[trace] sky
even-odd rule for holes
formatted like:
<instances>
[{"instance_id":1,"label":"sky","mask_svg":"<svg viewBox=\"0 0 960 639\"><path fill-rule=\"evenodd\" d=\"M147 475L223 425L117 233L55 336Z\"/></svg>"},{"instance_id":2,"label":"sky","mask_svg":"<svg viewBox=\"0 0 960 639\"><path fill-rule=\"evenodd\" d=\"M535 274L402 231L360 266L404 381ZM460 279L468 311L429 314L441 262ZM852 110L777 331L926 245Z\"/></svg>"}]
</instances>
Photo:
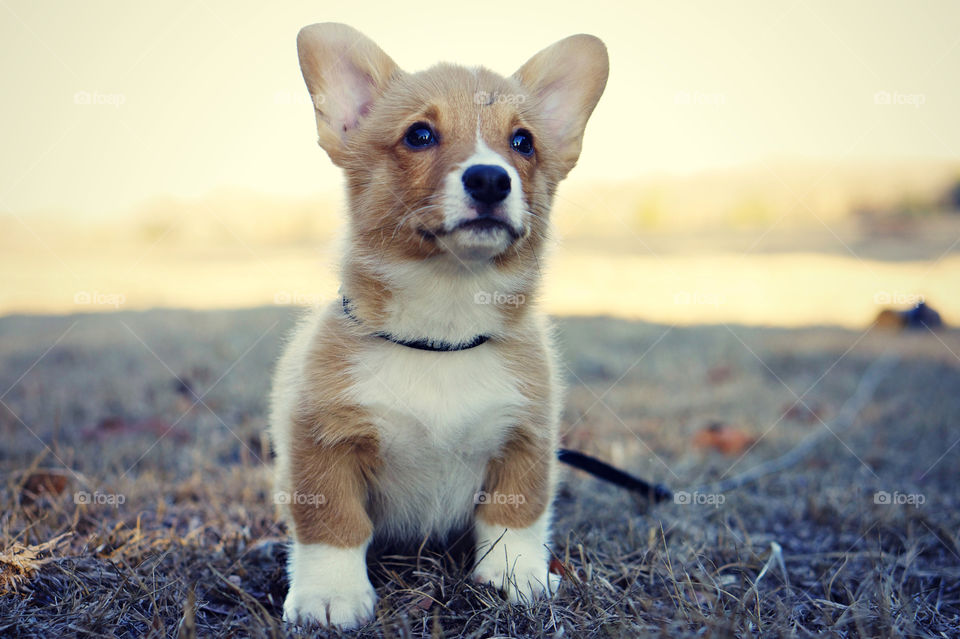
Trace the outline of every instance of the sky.
<instances>
[{"instance_id":1,"label":"sky","mask_svg":"<svg viewBox=\"0 0 960 639\"><path fill-rule=\"evenodd\" d=\"M445 3L361 2L95 1L0 0L0 142L0 211L30 216L58 210L81 218L119 215L156 197L195 198L227 189L298 198L340 190L340 175L316 144L314 121L296 59L295 36L301 26L320 21L344 21L369 35L406 70L421 70L441 60L484 66L508 75L535 52L570 33L589 32L605 40L612 60L608 87L588 127L584 150L571 181L622 180L652 174L686 174L783 158L867 159L960 158L960 2L834 1L523 2Z\"/></svg>"}]
</instances>

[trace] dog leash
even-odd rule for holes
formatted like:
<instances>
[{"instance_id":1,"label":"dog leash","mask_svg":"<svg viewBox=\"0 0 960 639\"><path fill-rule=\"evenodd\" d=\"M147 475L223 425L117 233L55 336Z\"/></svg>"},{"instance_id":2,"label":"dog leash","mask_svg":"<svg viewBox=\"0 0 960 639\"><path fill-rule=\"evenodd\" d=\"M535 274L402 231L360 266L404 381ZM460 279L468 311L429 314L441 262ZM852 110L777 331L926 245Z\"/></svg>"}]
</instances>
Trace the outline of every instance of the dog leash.
<instances>
[{"instance_id":1,"label":"dog leash","mask_svg":"<svg viewBox=\"0 0 960 639\"><path fill-rule=\"evenodd\" d=\"M595 477L645 497L654 503L665 501L673 498L673 493L663 484L654 484L621 470L601 460L578 451L567 449L559 449L557 457L561 462L585 472Z\"/></svg>"}]
</instances>

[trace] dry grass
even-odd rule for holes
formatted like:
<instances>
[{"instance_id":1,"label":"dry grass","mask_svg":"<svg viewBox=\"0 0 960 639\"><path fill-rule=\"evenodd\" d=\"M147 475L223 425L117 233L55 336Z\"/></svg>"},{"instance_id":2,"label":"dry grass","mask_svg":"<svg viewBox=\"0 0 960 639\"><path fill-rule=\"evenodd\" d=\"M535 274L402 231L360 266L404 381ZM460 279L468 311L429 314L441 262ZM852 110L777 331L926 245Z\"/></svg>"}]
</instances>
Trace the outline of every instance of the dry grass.
<instances>
[{"instance_id":1,"label":"dry grass","mask_svg":"<svg viewBox=\"0 0 960 639\"><path fill-rule=\"evenodd\" d=\"M673 328L605 319L563 319L560 333L571 386L565 419L566 442L686 492L773 458L827 426L880 353L899 352L899 363L852 426L822 439L811 455L791 469L723 494L723 504L665 504L648 511L644 503L580 475L570 476L557 501L554 551L567 572L558 597L529 608L508 605L494 591L467 580L468 546L389 549L370 563L381 600L377 619L358 636L516 637L573 636L957 636L960 619L960 493L955 480L960 454L960 358L960 333L910 335L865 334L834 329L771 330L722 327ZM283 531L275 522L264 443L264 397L280 338L292 319L284 308L234 312L157 312L75 317L0 318L0 566L0 593L0 636L292 636L278 621L285 591ZM713 421L732 425L760 440L741 460L692 447L695 432ZM875 491L924 496L922 505L875 503ZM124 503L76 503L80 490L103 502L121 495Z\"/></svg>"}]
</instances>

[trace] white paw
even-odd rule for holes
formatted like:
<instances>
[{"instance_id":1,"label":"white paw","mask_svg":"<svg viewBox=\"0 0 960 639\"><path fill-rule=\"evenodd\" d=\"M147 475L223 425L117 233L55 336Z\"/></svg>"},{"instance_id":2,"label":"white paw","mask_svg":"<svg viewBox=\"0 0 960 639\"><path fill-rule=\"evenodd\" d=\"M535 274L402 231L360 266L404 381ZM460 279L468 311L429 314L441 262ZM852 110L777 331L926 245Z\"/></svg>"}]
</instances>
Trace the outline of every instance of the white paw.
<instances>
[{"instance_id":1,"label":"white paw","mask_svg":"<svg viewBox=\"0 0 960 639\"><path fill-rule=\"evenodd\" d=\"M284 603L284 622L299 624L316 623L329 626L337 626L343 629L353 629L365 623L373 618L377 595L368 582L365 589L353 592L345 592L340 588L333 588L333 593L324 588L308 588L297 591L291 590Z\"/></svg>"},{"instance_id":2,"label":"white paw","mask_svg":"<svg viewBox=\"0 0 960 639\"><path fill-rule=\"evenodd\" d=\"M473 578L482 583L489 583L504 591L509 601L531 603L538 599L555 594L560 584L560 577L549 572L549 554L546 547L549 539L548 514L544 515L529 528L514 529L488 525L478 519L475 525L478 563L474 570Z\"/></svg>"},{"instance_id":3,"label":"white paw","mask_svg":"<svg viewBox=\"0 0 960 639\"><path fill-rule=\"evenodd\" d=\"M480 583L489 583L506 593L508 600L515 603L531 603L539 599L551 596L557 592L561 581L560 577L549 572L547 563L538 560L529 565L520 558L512 566L508 566L502 551L497 559L492 559L496 550L484 558L474 571L473 578Z\"/></svg>"},{"instance_id":4,"label":"white paw","mask_svg":"<svg viewBox=\"0 0 960 639\"><path fill-rule=\"evenodd\" d=\"M355 548L339 548L323 544L304 544L294 543L291 548L289 563L290 588L284 604L284 621L289 623L304 624L316 623L328 626L338 626L343 629L353 629L372 619L377 598L367 576L365 557L366 544Z\"/></svg>"}]
</instances>

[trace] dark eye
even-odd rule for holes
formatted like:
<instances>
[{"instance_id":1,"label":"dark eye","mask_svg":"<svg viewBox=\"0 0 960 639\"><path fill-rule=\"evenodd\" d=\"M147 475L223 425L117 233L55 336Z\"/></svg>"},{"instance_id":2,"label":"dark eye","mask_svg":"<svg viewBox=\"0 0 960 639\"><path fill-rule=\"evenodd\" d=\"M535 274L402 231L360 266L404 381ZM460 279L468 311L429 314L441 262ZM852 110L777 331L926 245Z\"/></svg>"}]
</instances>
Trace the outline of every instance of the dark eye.
<instances>
[{"instance_id":1,"label":"dark eye","mask_svg":"<svg viewBox=\"0 0 960 639\"><path fill-rule=\"evenodd\" d=\"M531 133L525 129L518 129L514 134L511 141L511 146L513 150L525 156L529 156L533 154L534 149L533 142L533 138Z\"/></svg>"},{"instance_id":2,"label":"dark eye","mask_svg":"<svg viewBox=\"0 0 960 639\"><path fill-rule=\"evenodd\" d=\"M421 149L429 147L437 143L437 136L429 125L425 123L419 122L412 125L405 134L404 139L405 143L411 148L416 149Z\"/></svg>"}]
</instances>

